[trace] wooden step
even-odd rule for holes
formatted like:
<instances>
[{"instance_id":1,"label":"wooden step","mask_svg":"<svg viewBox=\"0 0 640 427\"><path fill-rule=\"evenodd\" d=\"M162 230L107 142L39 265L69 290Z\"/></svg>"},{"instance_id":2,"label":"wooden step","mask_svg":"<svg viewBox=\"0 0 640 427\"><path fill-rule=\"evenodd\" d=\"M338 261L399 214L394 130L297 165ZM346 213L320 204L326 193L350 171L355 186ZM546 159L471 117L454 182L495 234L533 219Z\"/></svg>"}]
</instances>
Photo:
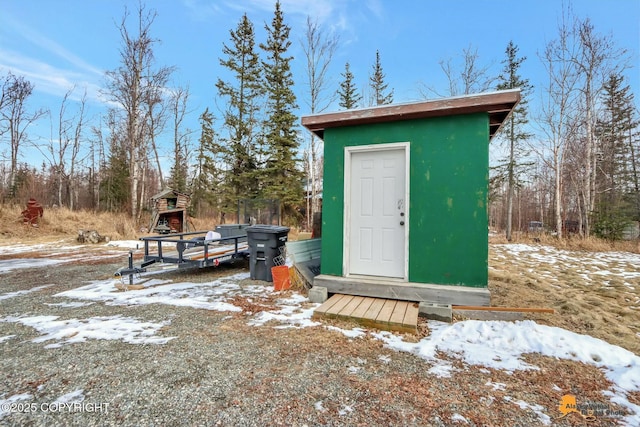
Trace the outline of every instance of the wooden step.
<instances>
[{"instance_id":1,"label":"wooden step","mask_svg":"<svg viewBox=\"0 0 640 427\"><path fill-rule=\"evenodd\" d=\"M328 318L335 318L355 321L364 326L383 330L413 333L417 333L418 309L418 303L413 302L338 294L335 294L314 311L313 319Z\"/></svg>"}]
</instances>

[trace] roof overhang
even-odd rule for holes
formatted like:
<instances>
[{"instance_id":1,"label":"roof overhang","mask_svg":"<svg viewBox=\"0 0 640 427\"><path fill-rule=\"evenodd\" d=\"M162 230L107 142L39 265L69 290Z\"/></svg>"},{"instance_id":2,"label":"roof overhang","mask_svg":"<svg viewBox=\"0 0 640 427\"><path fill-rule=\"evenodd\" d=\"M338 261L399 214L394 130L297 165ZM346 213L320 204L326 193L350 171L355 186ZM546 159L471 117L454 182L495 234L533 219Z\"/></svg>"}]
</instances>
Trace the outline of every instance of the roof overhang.
<instances>
[{"instance_id":1,"label":"roof overhang","mask_svg":"<svg viewBox=\"0 0 640 427\"><path fill-rule=\"evenodd\" d=\"M486 112L489 116L490 139L494 137L520 100L520 89L509 90L424 101L409 103L384 105L375 107L303 116L301 120L302 125L322 139L325 129L331 128L408 120Z\"/></svg>"}]
</instances>

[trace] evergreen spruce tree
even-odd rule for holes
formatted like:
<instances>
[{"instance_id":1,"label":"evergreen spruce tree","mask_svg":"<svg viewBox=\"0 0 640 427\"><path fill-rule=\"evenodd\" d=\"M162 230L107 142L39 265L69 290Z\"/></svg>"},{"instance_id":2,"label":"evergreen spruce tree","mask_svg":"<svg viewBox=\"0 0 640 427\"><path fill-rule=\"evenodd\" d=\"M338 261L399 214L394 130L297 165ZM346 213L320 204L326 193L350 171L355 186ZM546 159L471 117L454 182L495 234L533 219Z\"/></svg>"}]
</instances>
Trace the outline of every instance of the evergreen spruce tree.
<instances>
[{"instance_id":1,"label":"evergreen spruce tree","mask_svg":"<svg viewBox=\"0 0 640 427\"><path fill-rule=\"evenodd\" d=\"M275 6L274 16L271 25L264 25L268 35L266 43L260 45L266 55L266 59L263 63L267 101L266 112L267 116L263 126L265 137L265 145L264 184L263 193L265 198L279 200L284 212L290 216L295 214L295 208L301 205L303 197L303 174L299 167L299 160L296 156L298 151L299 143L296 127L297 118L293 111L297 108L296 97L293 91L294 83L290 63L293 57L286 55L291 43L289 39L290 27L285 24L279 0Z\"/></svg>"},{"instance_id":2,"label":"evergreen spruce tree","mask_svg":"<svg viewBox=\"0 0 640 427\"><path fill-rule=\"evenodd\" d=\"M214 117L207 107L200 117L201 131L201 135L199 139L198 156L194 180L192 184L192 201L191 205L195 212L192 214L199 214L207 208L211 208L217 211L219 207L218 203L220 194L222 175L216 161L222 154L222 147L216 142L216 135L213 127Z\"/></svg>"},{"instance_id":3,"label":"evergreen spruce tree","mask_svg":"<svg viewBox=\"0 0 640 427\"><path fill-rule=\"evenodd\" d=\"M638 122L635 118L634 100L629 85L625 85L624 75L612 73L603 86L602 102L604 110L596 126L596 136L600 144L596 184L599 190L594 213L594 232L600 237L615 239L621 238L623 229L629 221L640 219L640 191L637 137Z\"/></svg>"},{"instance_id":4,"label":"evergreen spruce tree","mask_svg":"<svg viewBox=\"0 0 640 427\"><path fill-rule=\"evenodd\" d=\"M518 57L518 48L511 40L506 49L506 59L502 61L504 65L503 70L499 77L498 90L504 90L520 88L521 92L521 100L501 130L502 137L507 140L509 147L509 156L506 166L507 196L506 237L509 242L512 238L512 228L513 202L515 189L519 184L519 177L524 165L516 160L525 156L522 143L532 135L524 131L524 126L528 123L527 110L528 101L527 97L533 91L528 79L523 79L519 74L520 67L527 57Z\"/></svg>"},{"instance_id":5,"label":"evergreen spruce tree","mask_svg":"<svg viewBox=\"0 0 640 427\"><path fill-rule=\"evenodd\" d=\"M224 212L235 213L240 199L257 197L259 189L259 184L256 178L257 162L257 141L255 129L259 123L259 102L264 92L261 76L261 66L259 57L255 49L255 38L253 25L245 13L235 31L231 30L231 45L223 44L224 59L220 59L220 64L231 72L233 77L231 81L218 80L216 84L219 95L227 99L227 109L224 114L224 125L228 132L228 137L222 140L225 145L224 160L228 168L225 172L223 187L220 192L223 197L221 208Z\"/></svg>"},{"instance_id":6,"label":"evergreen spruce tree","mask_svg":"<svg viewBox=\"0 0 640 427\"><path fill-rule=\"evenodd\" d=\"M354 76L350 70L350 65L348 61L345 65L345 71L341 75L344 80L340 83L340 87L337 92L339 97L339 106L345 109L350 109L357 108L362 98L358 93L353 81Z\"/></svg>"},{"instance_id":7,"label":"evergreen spruce tree","mask_svg":"<svg viewBox=\"0 0 640 427\"><path fill-rule=\"evenodd\" d=\"M100 183L100 202L108 211L115 212L126 211L130 193L128 184L129 178L129 169L126 150L116 135L110 135L109 156L107 162L102 167L104 173L103 178Z\"/></svg>"},{"instance_id":8,"label":"evergreen spruce tree","mask_svg":"<svg viewBox=\"0 0 640 427\"><path fill-rule=\"evenodd\" d=\"M170 187L174 190L183 193L187 193L188 166L186 155L180 145L174 145L174 161L170 171Z\"/></svg>"},{"instance_id":9,"label":"evergreen spruce tree","mask_svg":"<svg viewBox=\"0 0 640 427\"><path fill-rule=\"evenodd\" d=\"M635 186L634 177L634 158L631 154L635 147L630 143L630 136L633 141L633 130L638 126L638 122L634 120L634 106L633 95L630 91L629 85L625 85L624 76L613 73L603 85L602 102L604 107L604 111L598 123L597 132L601 147L601 158L599 164L600 181L606 181L599 187L605 187L620 191L625 191L631 189Z\"/></svg>"},{"instance_id":10,"label":"evergreen spruce tree","mask_svg":"<svg viewBox=\"0 0 640 427\"><path fill-rule=\"evenodd\" d=\"M386 93L388 85L385 81L385 75L382 68L379 51L377 49L376 54L376 60L373 69L373 73L370 77L370 84L372 91L374 105L380 105L391 104L393 101L393 89Z\"/></svg>"}]
</instances>

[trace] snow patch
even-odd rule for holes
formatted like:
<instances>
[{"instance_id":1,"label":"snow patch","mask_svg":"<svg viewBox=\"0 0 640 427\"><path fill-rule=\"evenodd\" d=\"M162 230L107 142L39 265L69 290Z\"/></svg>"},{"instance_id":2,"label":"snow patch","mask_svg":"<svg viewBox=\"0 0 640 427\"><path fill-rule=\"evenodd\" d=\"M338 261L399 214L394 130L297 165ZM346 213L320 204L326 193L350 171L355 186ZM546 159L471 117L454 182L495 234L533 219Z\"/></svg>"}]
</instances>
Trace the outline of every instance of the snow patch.
<instances>
[{"instance_id":1,"label":"snow patch","mask_svg":"<svg viewBox=\"0 0 640 427\"><path fill-rule=\"evenodd\" d=\"M348 330L337 327L330 325L326 325L325 328L326 329L339 332L349 338L361 338L365 336L366 336L366 331L362 328L355 328Z\"/></svg>"},{"instance_id":2,"label":"snow patch","mask_svg":"<svg viewBox=\"0 0 640 427\"><path fill-rule=\"evenodd\" d=\"M54 296L103 302L109 305L133 305L162 304L211 310L238 312L242 309L226 302L227 298L243 293L243 289L235 282L248 278L248 273L243 273L206 283L172 283L168 280L152 279L145 279L139 283L145 285L144 289L125 291L121 291L115 288L113 280L107 280L95 281L87 285L57 294Z\"/></svg>"},{"instance_id":3,"label":"snow patch","mask_svg":"<svg viewBox=\"0 0 640 427\"><path fill-rule=\"evenodd\" d=\"M84 393L83 395L84 389L78 389L74 391L61 396L56 399L53 403L60 404L74 403L78 402L79 403L85 400Z\"/></svg>"},{"instance_id":4,"label":"snow patch","mask_svg":"<svg viewBox=\"0 0 640 427\"><path fill-rule=\"evenodd\" d=\"M517 405L522 409L530 409L535 412L538 417L540 421L543 425L551 425L551 419L548 415L543 412L544 408L540 405L534 404L530 404L521 400L514 400L509 396L505 396L504 399L505 401L512 402Z\"/></svg>"},{"instance_id":5,"label":"snow patch","mask_svg":"<svg viewBox=\"0 0 640 427\"><path fill-rule=\"evenodd\" d=\"M381 362L386 364L390 362L391 360L391 358L389 356L385 355L380 355L378 358Z\"/></svg>"},{"instance_id":6,"label":"snow patch","mask_svg":"<svg viewBox=\"0 0 640 427\"><path fill-rule=\"evenodd\" d=\"M440 378L451 378L451 372L455 369L449 362L440 361L429 369L428 372L430 374Z\"/></svg>"},{"instance_id":7,"label":"snow patch","mask_svg":"<svg viewBox=\"0 0 640 427\"><path fill-rule=\"evenodd\" d=\"M461 414L455 413L451 416L451 420L455 422L462 422L467 424L469 423L467 419L463 416Z\"/></svg>"},{"instance_id":8,"label":"snow patch","mask_svg":"<svg viewBox=\"0 0 640 427\"><path fill-rule=\"evenodd\" d=\"M487 386L488 386L492 387L494 391L501 390L501 391L506 389L506 385L505 383L501 383L489 381L486 381L488 382L484 384Z\"/></svg>"},{"instance_id":9,"label":"snow patch","mask_svg":"<svg viewBox=\"0 0 640 427\"><path fill-rule=\"evenodd\" d=\"M0 301L8 299L38 291L55 285L51 284L48 284L50 285L44 285L35 287L25 290L18 291L6 293L0 295Z\"/></svg>"},{"instance_id":10,"label":"snow patch","mask_svg":"<svg viewBox=\"0 0 640 427\"><path fill-rule=\"evenodd\" d=\"M342 405L342 407L338 412L339 415L342 416L348 415L349 413L353 412L353 407L352 407L349 405Z\"/></svg>"},{"instance_id":11,"label":"snow patch","mask_svg":"<svg viewBox=\"0 0 640 427\"><path fill-rule=\"evenodd\" d=\"M28 400L32 399L33 395L26 393L21 394L13 395L5 399L0 399L0 420L5 416L10 414L9 409L10 405L21 401Z\"/></svg>"},{"instance_id":12,"label":"snow patch","mask_svg":"<svg viewBox=\"0 0 640 427\"><path fill-rule=\"evenodd\" d=\"M70 308L76 308L80 307L87 306L94 304L93 302L63 302L59 303L43 303L48 306Z\"/></svg>"},{"instance_id":13,"label":"snow patch","mask_svg":"<svg viewBox=\"0 0 640 427\"><path fill-rule=\"evenodd\" d=\"M16 336L17 335L6 335L8 336L4 336L0 337L0 343L2 343L9 340L10 339Z\"/></svg>"},{"instance_id":14,"label":"snow patch","mask_svg":"<svg viewBox=\"0 0 640 427\"><path fill-rule=\"evenodd\" d=\"M155 335L162 327L168 325L169 321L157 323L140 321L134 318L118 316L104 317L95 317L84 319L57 320L60 316L8 317L0 318L0 322L10 322L19 323L34 328L43 335L31 341L37 343L55 340L55 343L47 344L44 348L57 348L69 344L84 342L89 339L120 340L133 344L164 344L176 337L159 337Z\"/></svg>"}]
</instances>

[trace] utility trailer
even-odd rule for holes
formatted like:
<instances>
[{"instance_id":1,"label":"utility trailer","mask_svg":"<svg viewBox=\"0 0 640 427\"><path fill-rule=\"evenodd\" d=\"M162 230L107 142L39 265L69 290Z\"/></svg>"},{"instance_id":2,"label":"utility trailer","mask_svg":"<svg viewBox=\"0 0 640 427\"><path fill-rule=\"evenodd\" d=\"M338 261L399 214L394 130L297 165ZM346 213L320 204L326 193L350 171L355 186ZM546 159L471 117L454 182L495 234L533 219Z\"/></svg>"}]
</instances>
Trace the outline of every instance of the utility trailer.
<instances>
[{"instance_id":1,"label":"utility trailer","mask_svg":"<svg viewBox=\"0 0 640 427\"><path fill-rule=\"evenodd\" d=\"M133 260L133 251L129 252L129 265L116 271L115 276L121 278L122 282L128 275L128 284L132 287L134 276L146 272L148 267L154 264L182 269L202 268L214 266L240 259L247 258L250 254L246 232L241 225L233 234L219 237L221 233L214 233L210 231L200 231L151 236L139 238L144 242L144 258L139 266L135 266Z\"/></svg>"}]
</instances>

